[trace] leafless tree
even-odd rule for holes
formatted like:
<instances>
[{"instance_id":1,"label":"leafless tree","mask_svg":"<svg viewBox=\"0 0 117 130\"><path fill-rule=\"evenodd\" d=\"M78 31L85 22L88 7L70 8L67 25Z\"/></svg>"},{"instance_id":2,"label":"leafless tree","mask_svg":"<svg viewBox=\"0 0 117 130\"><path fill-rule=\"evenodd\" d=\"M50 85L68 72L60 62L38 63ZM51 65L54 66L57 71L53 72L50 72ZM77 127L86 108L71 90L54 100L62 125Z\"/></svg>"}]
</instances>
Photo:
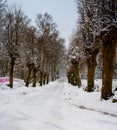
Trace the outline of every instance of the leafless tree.
<instances>
[{"instance_id":1,"label":"leafless tree","mask_svg":"<svg viewBox=\"0 0 117 130\"><path fill-rule=\"evenodd\" d=\"M57 77L58 70L57 69L59 62L60 58L57 58L60 56L61 50L58 49L60 49L60 45L64 44L64 40L59 37L59 34L56 28L57 26L53 21L51 16L47 13L43 14L45 15L39 14L38 13L37 17L36 21L38 29L39 37L40 49L41 57L40 61L41 59L40 71L41 69L40 74L40 85L45 84L45 80L47 80L47 84L50 78L52 79L50 80L55 80Z\"/></svg>"},{"instance_id":2,"label":"leafless tree","mask_svg":"<svg viewBox=\"0 0 117 130\"><path fill-rule=\"evenodd\" d=\"M24 31L23 29L25 25L26 27L29 22L29 19L28 21L27 16L25 16L21 9L17 9L15 6L15 8L9 9L8 10L6 13L6 17L5 17L6 19L5 26L2 38L3 45L6 50L6 52L8 56L10 59L10 70L9 75L10 79L10 83L9 85L11 89L13 86L13 75L14 67L16 59L17 58L20 56L19 53L19 48L21 44L22 40L24 37Z\"/></svg>"}]
</instances>

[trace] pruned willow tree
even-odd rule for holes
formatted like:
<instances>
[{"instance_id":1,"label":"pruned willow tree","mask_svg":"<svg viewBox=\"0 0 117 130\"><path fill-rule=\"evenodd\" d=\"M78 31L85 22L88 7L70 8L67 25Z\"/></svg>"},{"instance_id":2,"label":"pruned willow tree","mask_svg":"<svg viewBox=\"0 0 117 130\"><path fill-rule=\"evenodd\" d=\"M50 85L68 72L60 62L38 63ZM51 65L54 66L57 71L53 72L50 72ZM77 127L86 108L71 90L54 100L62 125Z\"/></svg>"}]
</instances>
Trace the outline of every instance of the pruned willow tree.
<instances>
[{"instance_id":1,"label":"pruned willow tree","mask_svg":"<svg viewBox=\"0 0 117 130\"><path fill-rule=\"evenodd\" d=\"M97 64L96 59L99 49L100 43L100 42L97 38L96 34L97 28L97 26L95 26L95 18L96 14L95 5L95 1L93 0L87 1L89 0L77 0L77 3L79 18L78 22L79 26L81 35L82 38L81 38L85 53L85 55L87 63L87 86L86 90L87 92L91 92L94 90L94 86L95 70Z\"/></svg>"},{"instance_id":2,"label":"pruned willow tree","mask_svg":"<svg viewBox=\"0 0 117 130\"><path fill-rule=\"evenodd\" d=\"M94 83L94 78L96 63L96 57L99 50L101 47L102 53L103 63L103 67L102 86L102 91L101 98L103 99L107 99L111 97L112 95L112 83L114 68L116 56L117 40L117 1L115 0L89 0L91 1L85 0L77 0L77 4L79 17L79 21L78 22L80 30L82 33L82 43L84 47L87 58L87 67L88 71L87 78L88 79L87 90L89 92L93 91Z\"/></svg>"},{"instance_id":3,"label":"pruned willow tree","mask_svg":"<svg viewBox=\"0 0 117 130\"><path fill-rule=\"evenodd\" d=\"M117 1L115 0L104 0L100 1L98 0L97 3L98 4L97 11L98 11L97 14L98 18L101 18L97 21L101 30L100 31L100 38L102 42L102 50L103 66L102 83L102 91L101 98L104 99L108 99L113 95L112 90L112 81L114 72L114 68L116 59L117 39Z\"/></svg>"},{"instance_id":4,"label":"pruned willow tree","mask_svg":"<svg viewBox=\"0 0 117 130\"><path fill-rule=\"evenodd\" d=\"M39 75L40 82L40 86L42 86L44 84L49 82L49 78L50 79L53 81L57 79L60 75L60 73L59 73L62 68L60 68L61 64L65 64L63 62L65 58L64 59L65 55L64 39L60 38L59 33L57 29L57 25L53 22L52 16L51 16L47 13L43 14L37 14L36 23L37 23L38 37L38 47L40 51L40 77Z\"/></svg>"},{"instance_id":5,"label":"pruned willow tree","mask_svg":"<svg viewBox=\"0 0 117 130\"><path fill-rule=\"evenodd\" d=\"M25 86L27 86L28 87L31 82L32 84L33 85L31 86L36 87L36 83L39 82L40 86L42 86L49 83L50 80L53 81L59 78L61 70L64 70L65 53L64 40L65 39L60 38L59 35L56 24L53 22L52 17L47 13L44 14L37 14L36 23L37 24L36 28L32 26L25 27L23 28L25 31L24 37L21 45L19 48L20 52L20 56L22 63L22 65L24 69L24 73L23 78L24 76Z\"/></svg>"},{"instance_id":6,"label":"pruned willow tree","mask_svg":"<svg viewBox=\"0 0 117 130\"><path fill-rule=\"evenodd\" d=\"M24 65L25 70L24 75L25 86L28 87L30 83L31 78L32 76L33 86L34 87L36 86L36 82L38 67L39 64L37 64L37 61L41 60L39 58L40 54L39 56L39 50L37 50L37 42L36 31L35 27L31 26L27 26L29 27L24 27L25 33L22 45L20 47L20 55Z\"/></svg>"},{"instance_id":7,"label":"pruned willow tree","mask_svg":"<svg viewBox=\"0 0 117 130\"><path fill-rule=\"evenodd\" d=\"M24 36L24 29L23 31L24 26L27 26L29 21L21 9L17 9L15 6L15 8L9 9L6 11L5 18L5 22L4 31L2 35L2 41L3 47L6 52L7 57L9 57L10 61L10 63L9 68L10 68L9 72L10 82L9 84L10 88L13 88L13 80L14 68L16 59L20 56L19 48L21 44L22 40Z\"/></svg>"},{"instance_id":8,"label":"pruned willow tree","mask_svg":"<svg viewBox=\"0 0 117 130\"><path fill-rule=\"evenodd\" d=\"M84 51L81 41L80 37L79 37L80 35L75 32L72 37L70 43L69 50L68 48L67 65L67 74L68 82L75 86L76 86L80 87L81 85L81 81L80 77L81 77L80 75L81 65L83 62Z\"/></svg>"},{"instance_id":9,"label":"pruned willow tree","mask_svg":"<svg viewBox=\"0 0 117 130\"><path fill-rule=\"evenodd\" d=\"M17 78L24 79L25 83L25 85L27 88L31 82L33 87L35 87L37 82L39 82L41 86L45 84L48 84L50 80L53 81L57 79L65 73L65 57L66 59L65 52L65 47L64 45L65 41L64 39L60 37L59 32L57 29L57 25L53 22L52 16L47 13L43 14L37 14L36 21L36 27L30 25L30 19L26 16L22 10L15 7L10 8L6 6L6 1L4 0L0 0L0 70L2 70L2 75L7 76L7 71L9 71L9 77L10 81L9 84L10 88L13 88L13 79L14 75Z\"/></svg>"}]
</instances>

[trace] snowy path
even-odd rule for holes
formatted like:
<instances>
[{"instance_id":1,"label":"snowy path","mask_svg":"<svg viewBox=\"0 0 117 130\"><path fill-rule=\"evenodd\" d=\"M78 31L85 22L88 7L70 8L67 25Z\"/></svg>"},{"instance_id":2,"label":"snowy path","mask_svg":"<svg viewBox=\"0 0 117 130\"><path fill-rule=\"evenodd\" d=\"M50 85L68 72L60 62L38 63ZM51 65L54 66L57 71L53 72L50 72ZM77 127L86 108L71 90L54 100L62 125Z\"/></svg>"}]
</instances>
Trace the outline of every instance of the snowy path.
<instances>
[{"instance_id":1,"label":"snowy path","mask_svg":"<svg viewBox=\"0 0 117 130\"><path fill-rule=\"evenodd\" d=\"M37 89L31 89L34 91L26 93L27 91L22 92L22 94L15 94L13 93L15 92L4 93L0 96L0 130L117 130L117 117L114 117L96 112L78 108L78 107L69 104L63 99L63 95L65 87L64 86L64 82L61 80L57 81L59 82L54 83L54 85L50 87L39 88L37 92ZM13 96L10 95L13 94L15 95L11 95Z\"/></svg>"}]
</instances>

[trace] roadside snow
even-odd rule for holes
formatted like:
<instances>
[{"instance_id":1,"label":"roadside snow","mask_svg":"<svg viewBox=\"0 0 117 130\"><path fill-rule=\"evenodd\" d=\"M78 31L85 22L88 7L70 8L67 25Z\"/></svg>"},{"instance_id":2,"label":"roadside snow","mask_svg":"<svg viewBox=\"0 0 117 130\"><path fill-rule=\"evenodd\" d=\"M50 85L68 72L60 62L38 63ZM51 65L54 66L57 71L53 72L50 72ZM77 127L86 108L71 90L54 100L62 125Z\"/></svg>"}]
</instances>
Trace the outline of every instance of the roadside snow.
<instances>
[{"instance_id":1,"label":"roadside snow","mask_svg":"<svg viewBox=\"0 0 117 130\"><path fill-rule=\"evenodd\" d=\"M64 97L67 102L83 109L86 109L99 112L106 114L113 115L111 116L116 116L117 118L117 103L112 103L112 99L106 101L104 100L102 101L100 97L101 97L101 80L97 80L99 79L95 80L95 91L90 93L85 92L84 89L86 86L86 80L83 80L82 82L82 86L84 86L79 89L78 88L67 83L65 83L66 89L65 94L64 92ZM113 80L113 92L117 86L117 80ZM116 97L117 95L113 96Z\"/></svg>"},{"instance_id":2,"label":"roadside snow","mask_svg":"<svg viewBox=\"0 0 117 130\"><path fill-rule=\"evenodd\" d=\"M111 101L100 101L100 92L88 93L84 92L83 89L77 89L77 88L70 85L64 81L62 80L58 80L49 84L39 88L39 85L35 88L30 87L28 88L25 87L23 81L15 82L14 83L14 87L15 88L11 89L6 85L7 83L8 82L0 84L0 130L117 130L117 117L111 115L107 115L99 112L95 112L98 111L108 112L111 114L117 114L117 106L116 102L115 104L111 103ZM79 106L82 106L89 107L95 111L85 109L82 107L79 108Z\"/></svg>"}]
</instances>

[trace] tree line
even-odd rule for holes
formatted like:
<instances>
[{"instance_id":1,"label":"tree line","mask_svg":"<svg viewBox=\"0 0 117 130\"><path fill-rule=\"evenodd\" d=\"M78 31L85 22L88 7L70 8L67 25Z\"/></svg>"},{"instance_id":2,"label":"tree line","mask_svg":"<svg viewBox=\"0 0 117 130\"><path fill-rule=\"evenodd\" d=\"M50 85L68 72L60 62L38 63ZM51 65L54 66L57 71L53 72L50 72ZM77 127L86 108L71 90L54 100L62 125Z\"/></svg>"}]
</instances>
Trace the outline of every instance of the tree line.
<instances>
[{"instance_id":1,"label":"tree line","mask_svg":"<svg viewBox=\"0 0 117 130\"><path fill-rule=\"evenodd\" d=\"M37 82L39 82L41 87L44 84L48 84L50 80L54 81L55 80L61 76L64 70L65 66L65 47L64 45L65 41L64 39L60 37L59 32L57 29L57 25L53 21L52 16L47 13L43 14L37 14L36 19L36 26L31 26L31 21L21 8L13 7L8 7L7 3L8 2L4 0L0 0L0 70L2 74L0 75L5 76L9 75L10 80L9 83L10 88L13 88L13 78L14 76L21 79L24 79L25 83L25 87L26 85L28 87L31 82L33 87L35 87Z\"/></svg>"},{"instance_id":2,"label":"tree line","mask_svg":"<svg viewBox=\"0 0 117 130\"><path fill-rule=\"evenodd\" d=\"M100 61L102 62L102 82L101 99L105 99L106 100L110 98L113 94L112 89L112 84L114 69L115 64L116 60L117 46L117 1L115 0L76 0L78 18L77 22L76 29L74 32L70 42L70 46L68 51L67 62L67 72L68 82L74 85L78 85L80 87L81 85L80 72L83 72L84 68L87 68L87 83L86 92L90 92L94 91L94 83L95 71L97 64L97 56L100 57Z\"/></svg>"}]
</instances>

